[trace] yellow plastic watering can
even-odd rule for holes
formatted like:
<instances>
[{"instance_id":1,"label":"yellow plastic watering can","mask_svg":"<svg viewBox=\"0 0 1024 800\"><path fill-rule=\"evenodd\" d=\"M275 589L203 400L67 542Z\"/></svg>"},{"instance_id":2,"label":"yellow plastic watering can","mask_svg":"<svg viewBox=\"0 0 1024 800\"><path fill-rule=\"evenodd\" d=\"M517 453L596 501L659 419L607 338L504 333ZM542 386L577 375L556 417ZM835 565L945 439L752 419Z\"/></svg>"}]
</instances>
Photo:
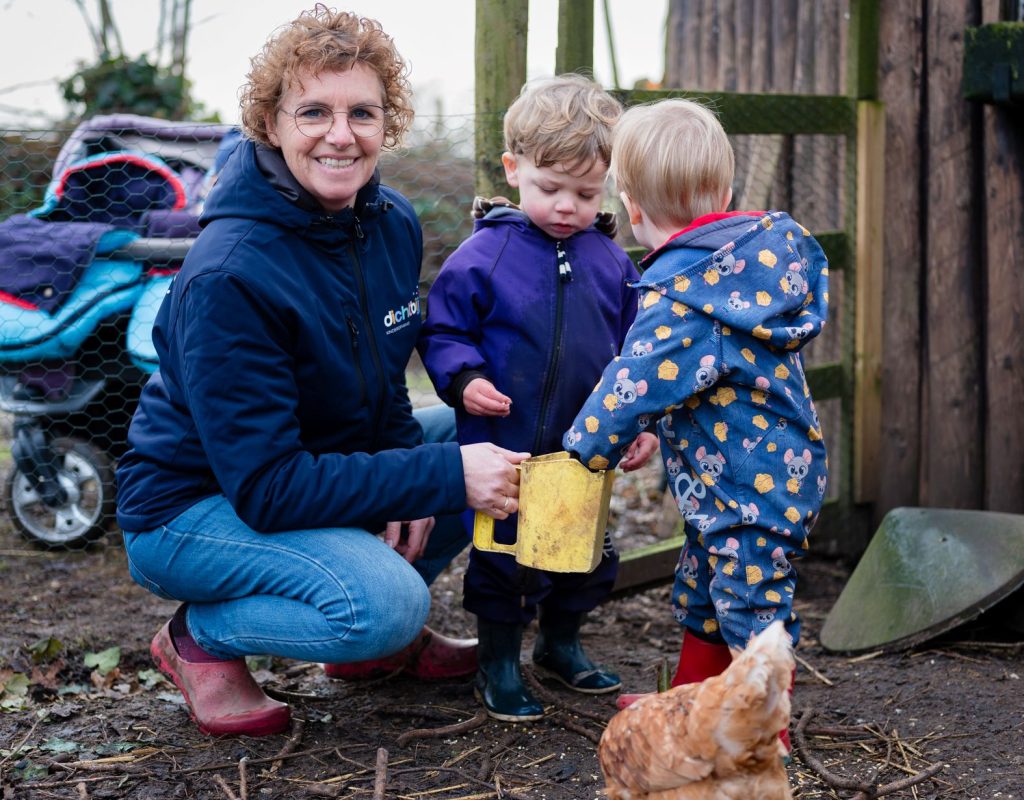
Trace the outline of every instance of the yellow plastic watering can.
<instances>
[{"instance_id":1,"label":"yellow plastic watering can","mask_svg":"<svg viewBox=\"0 0 1024 800\"><path fill-rule=\"evenodd\" d=\"M601 559L612 487L615 474L614 470L592 472L564 451L526 459L518 466L521 471L517 539L513 545L494 542L494 519L480 512L475 514L473 545L483 551L509 553L522 565L553 572L586 573L595 569Z\"/></svg>"}]
</instances>

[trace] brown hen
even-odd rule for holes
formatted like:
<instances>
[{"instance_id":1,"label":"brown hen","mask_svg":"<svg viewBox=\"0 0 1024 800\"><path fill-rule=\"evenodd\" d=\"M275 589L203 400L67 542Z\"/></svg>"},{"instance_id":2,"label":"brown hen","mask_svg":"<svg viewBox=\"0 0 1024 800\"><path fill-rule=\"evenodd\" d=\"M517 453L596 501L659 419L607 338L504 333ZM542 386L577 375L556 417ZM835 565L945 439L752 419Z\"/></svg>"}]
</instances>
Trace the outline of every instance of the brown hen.
<instances>
[{"instance_id":1,"label":"brown hen","mask_svg":"<svg viewBox=\"0 0 1024 800\"><path fill-rule=\"evenodd\" d=\"M722 674L698 683L679 686L662 693L647 695L611 718L598 747L609 800L789 800L792 796L782 758L785 753L777 735L789 724L791 679L795 665L790 639L781 621L776 621L749 644Z\"/></svg>"}]
</instances>

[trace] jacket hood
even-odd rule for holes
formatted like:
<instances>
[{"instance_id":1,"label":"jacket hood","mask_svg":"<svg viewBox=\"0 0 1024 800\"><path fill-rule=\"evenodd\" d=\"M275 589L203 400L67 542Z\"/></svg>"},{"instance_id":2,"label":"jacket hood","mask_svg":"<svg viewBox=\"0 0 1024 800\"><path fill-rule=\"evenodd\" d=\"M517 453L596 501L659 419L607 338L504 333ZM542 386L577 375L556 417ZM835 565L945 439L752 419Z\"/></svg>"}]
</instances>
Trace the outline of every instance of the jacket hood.
<instances>
[{"instance_id":1,"label":"jacket hood","mask_svg":"<svg viewBox=\"0 0 1024 800\"><path fill-rule=\"evenodd\" d=\"M769 212L758 218L734 215L681 233L647 257L648 268L637 285L641 292L655 292L678 303L676 314L700 313L721 324L723 330L740 330L777 347L796 351L819 333L827 318L828 294L828 266L823 251L810 232L783 212ZM706 251L706 256L694 259L695 251Z\"/></svg>"},{"instance_id":2,"label":"jacket hood","mask_svg":"<svg viewBox=\"0 0 1024 800\"><path fill-rule=\"evenodd\" d=\"M335 213L323 209L316 200L292 175L279 150L247 140L237 147L220 174L206 202L200 222L204 225L218 218L239 218L272 223L301 232L306 236L335 238L340 231L350 232L372 222L394 204L383 195L377 170L357 195L355 205Z\"/></svg>"},{"instance_id":3,"label":"jacket hood","mask_svg":"<svg viewBox=\"0 0 1024 800\"><path fill-rule=\"evenodd\" d=\"M472 215L474 219L474 231L487 227L511 223L523 228L533 226L529 216L516 205L504 197L486 198L476 197L473 202ZM597 214L593 223L586 230L594 229L612 239L616 237L617 227L615 213L602 211ZM535 229L546 237L551 239L539 228Z\"/></svg>"}]
</instances>

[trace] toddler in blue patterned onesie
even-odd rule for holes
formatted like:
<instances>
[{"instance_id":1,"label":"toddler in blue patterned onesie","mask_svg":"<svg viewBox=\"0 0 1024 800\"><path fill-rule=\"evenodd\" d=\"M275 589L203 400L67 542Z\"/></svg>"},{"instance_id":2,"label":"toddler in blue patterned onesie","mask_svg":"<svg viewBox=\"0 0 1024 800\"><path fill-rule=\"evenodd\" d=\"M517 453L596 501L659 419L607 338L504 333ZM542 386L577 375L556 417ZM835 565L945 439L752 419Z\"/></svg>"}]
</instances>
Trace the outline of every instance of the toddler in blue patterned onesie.
<instances>
[{"instance_id":1,"label":"toddler in blue patterned onesie","mask_svg":"<svg viewBox=\"0 0 1024 800\"><path fill-rule=\"evenodd\" d=\"M808 231L783 212L728 212L735 161L727 136L713 112L692 101L674 99L628 109L614 132L611 170L638 243L652 250L641 265L639 311L624 344L564 436L563 445L591 469L612 468L635 437L656 421L671 490L684 520L686 543L677 566L672 597L673 614L685 633L673 685L695 682L722 672L735 652L776 618L783 619L795 644L800 627L792 606L796 574L791 562L806 552L808 533L820 510L827 478L827 460L819 422L804 374L800 351L825 325L828 299L828 266L821 248Z\"/></svg>"}]
</instances>

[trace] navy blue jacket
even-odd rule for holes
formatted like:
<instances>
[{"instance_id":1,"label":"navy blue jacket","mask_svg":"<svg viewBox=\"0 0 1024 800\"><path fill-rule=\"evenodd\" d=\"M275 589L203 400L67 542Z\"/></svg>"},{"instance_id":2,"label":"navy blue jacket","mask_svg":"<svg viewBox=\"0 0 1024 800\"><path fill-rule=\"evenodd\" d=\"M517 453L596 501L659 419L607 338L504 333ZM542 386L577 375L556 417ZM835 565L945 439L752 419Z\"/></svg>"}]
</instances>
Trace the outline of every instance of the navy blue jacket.
<instances>
[{"instance_id":1,"label":"navy blue jacket","mask_svg":"<svg viewBox=\"0 0 1024 800\"><path fill-rule=\"evenodd\" d=\"M124 530L142 532L164 524L201 499L223 492L243 521L260 532L349 525L378 530L387 522L457 512L466 506L460 451L455 443L411 447L421 441L421 431L412 416L404 375L420 326L418 284L423 239L415 214L405 198L374 180L359 193L355 207L332 215L317 207L289 175L276 152L245 142L233 154L207 201L200 233L159 312L153 333L160 366L144 390L129 432L130 449L118 467L118 522ZM275 160L289 186L269 181L266 162Z\"/></svg>"},{"instance_id":2,"label":"navy blue jacket","mask_svg":"<svg viewBox=\"0 0 1024 800\"><path fill-rule=\"evenodd\" d=\"M421 357L439 395L457 408L458 437L461 443L489 441L516 451L528 451L536 455L561 450L561 435L589 395L607 363L616 356L637 310L637 291L628 285L640 277L630 258L609 237L592 227L558 243L538 228L517 208L496 207L475 223L474 233L448 258L429 292L427 317L419 345ZM468 371L480 372L513 401L508 417L473 416L465 412L453 391L465 387L458 377Z\"/></svg>"}]
</instances>

